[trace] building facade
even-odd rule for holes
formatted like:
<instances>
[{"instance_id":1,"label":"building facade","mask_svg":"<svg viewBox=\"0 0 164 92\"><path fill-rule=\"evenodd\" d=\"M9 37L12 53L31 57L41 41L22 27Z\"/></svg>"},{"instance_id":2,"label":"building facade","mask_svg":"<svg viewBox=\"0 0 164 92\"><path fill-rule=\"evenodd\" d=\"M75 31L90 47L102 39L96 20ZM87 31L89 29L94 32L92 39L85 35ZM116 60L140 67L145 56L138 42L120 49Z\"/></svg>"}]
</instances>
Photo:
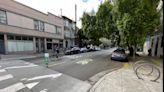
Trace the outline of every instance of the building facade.
<instances>
[{"instance_id":1,"label":"building facade","mask_svg":"<svg viewBox=\"0 0 164 92\"><path fill-rule=\"evenodd\" d=\"M49 52L53 51L54 45L59 45L57 46L63 47L64 33L64 22L62 18L54 15L51 13L46 14L27 6L15 1L11 0L0 0L0 54L20 53L32 53Z\"/></svg>"},{"instance_id":2,"label":"building facade","mask_svg":"<svg viewBox=\"0 0 164 92\"><path fill-rule=\"evenodd\" d=\"M66 16L62 16L62 17L64 21L64 48L69 48L73 46L75 46L75 36L76 32L75 27L75 22L67 17Z\"/></svg>"}]
</instances>

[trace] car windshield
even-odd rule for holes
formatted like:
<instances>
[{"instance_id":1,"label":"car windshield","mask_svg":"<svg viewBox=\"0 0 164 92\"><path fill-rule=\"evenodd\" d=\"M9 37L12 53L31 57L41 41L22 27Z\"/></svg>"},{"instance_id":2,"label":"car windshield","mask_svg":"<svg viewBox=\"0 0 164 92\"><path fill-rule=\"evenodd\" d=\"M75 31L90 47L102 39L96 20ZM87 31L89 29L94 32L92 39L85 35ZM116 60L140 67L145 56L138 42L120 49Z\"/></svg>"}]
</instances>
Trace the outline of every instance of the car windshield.
<instances>
[{"instance_id":1,"label":"car windshield","mask_svg":"<svg viewBox=\"0 0 164 92\"><path fill-rule=\"evenodd\" d=\"M123 49L117 49L113 52L121 53L125 53L125 50Z\"/></svg>"}]
</instances>

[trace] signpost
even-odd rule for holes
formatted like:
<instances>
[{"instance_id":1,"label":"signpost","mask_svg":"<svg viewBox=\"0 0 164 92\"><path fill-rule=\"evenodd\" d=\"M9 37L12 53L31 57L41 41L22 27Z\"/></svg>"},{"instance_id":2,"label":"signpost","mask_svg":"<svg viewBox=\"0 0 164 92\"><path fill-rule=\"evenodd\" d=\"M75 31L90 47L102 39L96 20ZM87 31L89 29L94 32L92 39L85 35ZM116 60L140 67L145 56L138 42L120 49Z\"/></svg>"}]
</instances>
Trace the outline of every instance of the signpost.
<instances>
[{"instance_id":1,"label":"signpost","mask_svg":"<svg viewBox=\"0 0 164 92\"><path fill-rule=\"evenodd\" d=\"M46 65L47 69L48 68L49 60L49 53L45 53L44 56L44 61Z\"/></svg>"}]
</instances>

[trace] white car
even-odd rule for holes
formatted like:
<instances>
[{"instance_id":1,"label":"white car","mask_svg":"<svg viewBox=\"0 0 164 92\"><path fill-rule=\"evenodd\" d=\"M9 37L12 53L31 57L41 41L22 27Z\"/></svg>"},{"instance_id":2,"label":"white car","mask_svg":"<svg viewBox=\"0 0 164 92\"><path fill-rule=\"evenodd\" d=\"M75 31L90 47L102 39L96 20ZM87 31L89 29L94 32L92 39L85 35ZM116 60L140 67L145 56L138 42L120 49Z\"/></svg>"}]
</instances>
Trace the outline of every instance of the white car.
<instances>
[{"instance_id":1,"label":"white car","mask_svg":"<svg viewBox=\"0 0 164 92\"><path fill-rule=\"evenodd\" d=\"M89 50L85 47L81 48L80 47L80 52L83 53L88 51Z\"/></svg>"}]
</instances>

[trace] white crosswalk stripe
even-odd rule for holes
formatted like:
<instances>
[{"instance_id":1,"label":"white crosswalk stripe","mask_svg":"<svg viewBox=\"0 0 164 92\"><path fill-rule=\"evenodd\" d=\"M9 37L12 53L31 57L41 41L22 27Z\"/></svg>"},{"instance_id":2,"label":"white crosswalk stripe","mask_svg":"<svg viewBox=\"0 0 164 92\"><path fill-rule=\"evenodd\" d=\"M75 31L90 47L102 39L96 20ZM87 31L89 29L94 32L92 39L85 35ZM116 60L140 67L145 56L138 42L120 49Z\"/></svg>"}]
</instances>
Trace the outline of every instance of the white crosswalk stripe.
<instances>
[{"instance_id":1,"label":"white crosswalk stripe","mask_svg":"<svg viewBox=\"0 0 164 92\"><path fill-rule=\"evenodd\" d=\"M24 88L26 87L22 84L24 83L19 82L15 84L14 84L2 89L0 89L0 92L15 92Z\"/></svg>"},{"instance_id":2,"label":"white crosswalk stripe","mask_svg":"<svg viewBox=\"0 0 164 92\"><path fill-rule=\"evenodd\" d=\"M9 74L7 75L0 76L0 81L6 80L14 77L10 74Z\"/></svg>"},{"instance_id":3,"label":"white crosswalk stripe","mask_svg":"<svg viewBox=\"0 0 164 92\"><path fill-rule=\"evenodd\" d=\"M6 72L6 70L4 69L0 69L0 74L2 72Z\"/></svg>"}]
</instances>

